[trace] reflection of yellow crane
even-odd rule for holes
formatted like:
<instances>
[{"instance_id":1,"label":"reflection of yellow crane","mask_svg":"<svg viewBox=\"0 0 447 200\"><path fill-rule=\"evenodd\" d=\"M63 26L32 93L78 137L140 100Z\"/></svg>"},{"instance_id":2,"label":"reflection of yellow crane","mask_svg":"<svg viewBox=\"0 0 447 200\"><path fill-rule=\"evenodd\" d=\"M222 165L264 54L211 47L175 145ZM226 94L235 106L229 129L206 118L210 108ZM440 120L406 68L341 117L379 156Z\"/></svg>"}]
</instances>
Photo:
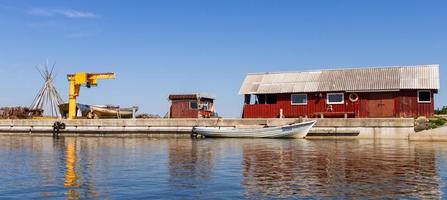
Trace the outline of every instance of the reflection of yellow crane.
<instances>
[{"instance_id":1,"label":"reflection of yellow crane","mask_svg":"<svg viewBox=\"0 0 447 200\"><path fill-rule=\"evenodd\" d=\"M66 167L65 182L64 187L69 187L78 186L76 182L77 182L78 177L76 171L76 164L77 160L76 155L76 141L70 138L65 141L67 142L66 149Z\"/></svg>"},{"instance_id":2,"label":"reflection of yellow crane","mask_svg":"<svg viewBox=\"0 0 447 200\"><path fill-rule=\"evenodd\" d=\"M75 119L76 117L76 99L79 95L81 85L82 86L89 88L92 86L97 86L97 83L98 79L114 79L115 77L115 73L92 73L78 72L80 73L70 74L68 75L69 87L69 106L68 119Z\"/></svg>"},{"instance_id":3,"label":"reflection of yellow crane","mask_svg":"<svg viewBox=\"0 0 447 200\"><path fill-rule=\"evenodd\" d=\"M64 186L68 188L70 188L69 189L66 194L67 194L67 199L79 199L79 194L76 188L79 187L78 182L77 184L78 176L76 170L77 158L76 153L77 155L76 148L76 140L69 138L70 139L66 139L67 144L66 145L66 166L65 181Z\"/></svg>"}]
</instances>

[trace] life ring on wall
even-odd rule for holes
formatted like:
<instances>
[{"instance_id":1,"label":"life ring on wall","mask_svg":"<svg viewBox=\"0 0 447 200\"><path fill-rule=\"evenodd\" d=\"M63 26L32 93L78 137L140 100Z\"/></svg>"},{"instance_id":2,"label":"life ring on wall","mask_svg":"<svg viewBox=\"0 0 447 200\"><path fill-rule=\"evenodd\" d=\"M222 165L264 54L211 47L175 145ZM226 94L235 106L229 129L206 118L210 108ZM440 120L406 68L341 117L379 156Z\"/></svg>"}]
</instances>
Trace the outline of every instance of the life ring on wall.
<instances>
[{"instance_id":1,"label":"life ring on wall","mask_svg":"<svg viewBox=\"0 0 447 200\"><path fill-rule=\"evenodd\" d=\"M359 95L356 93L351 93L349 96L349 100L354 103L355 101L356 103L359 99Z\"/></svg>"}]
</instances>

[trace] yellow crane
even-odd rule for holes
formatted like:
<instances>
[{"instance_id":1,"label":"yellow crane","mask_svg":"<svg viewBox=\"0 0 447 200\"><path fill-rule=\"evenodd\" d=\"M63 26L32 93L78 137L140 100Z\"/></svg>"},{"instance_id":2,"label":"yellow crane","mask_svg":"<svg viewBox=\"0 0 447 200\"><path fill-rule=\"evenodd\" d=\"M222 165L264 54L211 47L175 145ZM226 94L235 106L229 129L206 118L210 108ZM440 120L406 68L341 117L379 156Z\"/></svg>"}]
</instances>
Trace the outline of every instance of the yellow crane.
<instances>
[{"instance_id":1,"label":"yellow crane","mask_svg":"<svg viewBox=\"0 0 447 200\"><path fill-rule=\"evenodd\" d=\"M97 81L100 79L115 79L115 73L93 73L77 72L79 73L71 74L67 75L67 76L69 83L69 106L68 119L75 119L77 110L76 109L76 99L79 95L81 85L82 86L89 88L93 86L97 86Z\"/></svg>"}]
</instances>

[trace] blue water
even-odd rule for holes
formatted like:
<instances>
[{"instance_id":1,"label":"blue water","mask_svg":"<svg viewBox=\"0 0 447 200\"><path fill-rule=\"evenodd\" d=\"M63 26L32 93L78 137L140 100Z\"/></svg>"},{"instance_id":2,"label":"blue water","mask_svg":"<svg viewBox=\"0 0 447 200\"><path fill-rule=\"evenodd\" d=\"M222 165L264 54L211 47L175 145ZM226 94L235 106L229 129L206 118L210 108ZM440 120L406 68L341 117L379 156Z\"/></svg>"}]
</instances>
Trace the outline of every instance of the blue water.
<instances>
[{"instance_id":1,"label":"blue water","mask_svg":"<svg viewBox=\"0 0 447 200\"><path fill-rule=\"evenodd\" d=\"M447 198L447 143L413 142L393 140L382 141L366 140L301 140L261 139L202 139L196 140L182 139L68 137L56 139L49 137L32 137L0 136L0 199L135 199L139 198L150 199L312 199L380 198L433 199Z\"/></svg>"}]
</instances>

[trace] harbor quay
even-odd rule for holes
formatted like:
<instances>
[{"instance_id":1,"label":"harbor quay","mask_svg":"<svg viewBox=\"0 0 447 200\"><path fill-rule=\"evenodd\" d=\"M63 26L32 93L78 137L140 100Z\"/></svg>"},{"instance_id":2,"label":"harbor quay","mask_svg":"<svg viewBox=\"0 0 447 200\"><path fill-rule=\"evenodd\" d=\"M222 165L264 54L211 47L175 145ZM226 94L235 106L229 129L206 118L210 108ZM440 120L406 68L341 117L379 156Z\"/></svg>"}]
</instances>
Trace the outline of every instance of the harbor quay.
<instances>
[{"instance_id":1,"label":"harbor quay","mask_svg":"<svg viewBox=\"0 0 447 200\"><path fill-rule=\"evenodd\" d=\"M190 119L75 119L71 120L63 119L59 120L53 119L30 119L8 120L0 120L0 135L44 136L51 136L57 133L59 136L69 136L134 137L190 137L193 127L230 127L253 128L268 126L279 126L291 123L314 120L318 122L305 137L308 139L323 139L346 138L371 139L409 139L410 135L415 134L414 127L415 120L412 118L322 118L315 119L307 118L272 118L250 119L213 118L207 119ZM59 127L54 125L59 124Z\"/></svg>"}]
</instances>

